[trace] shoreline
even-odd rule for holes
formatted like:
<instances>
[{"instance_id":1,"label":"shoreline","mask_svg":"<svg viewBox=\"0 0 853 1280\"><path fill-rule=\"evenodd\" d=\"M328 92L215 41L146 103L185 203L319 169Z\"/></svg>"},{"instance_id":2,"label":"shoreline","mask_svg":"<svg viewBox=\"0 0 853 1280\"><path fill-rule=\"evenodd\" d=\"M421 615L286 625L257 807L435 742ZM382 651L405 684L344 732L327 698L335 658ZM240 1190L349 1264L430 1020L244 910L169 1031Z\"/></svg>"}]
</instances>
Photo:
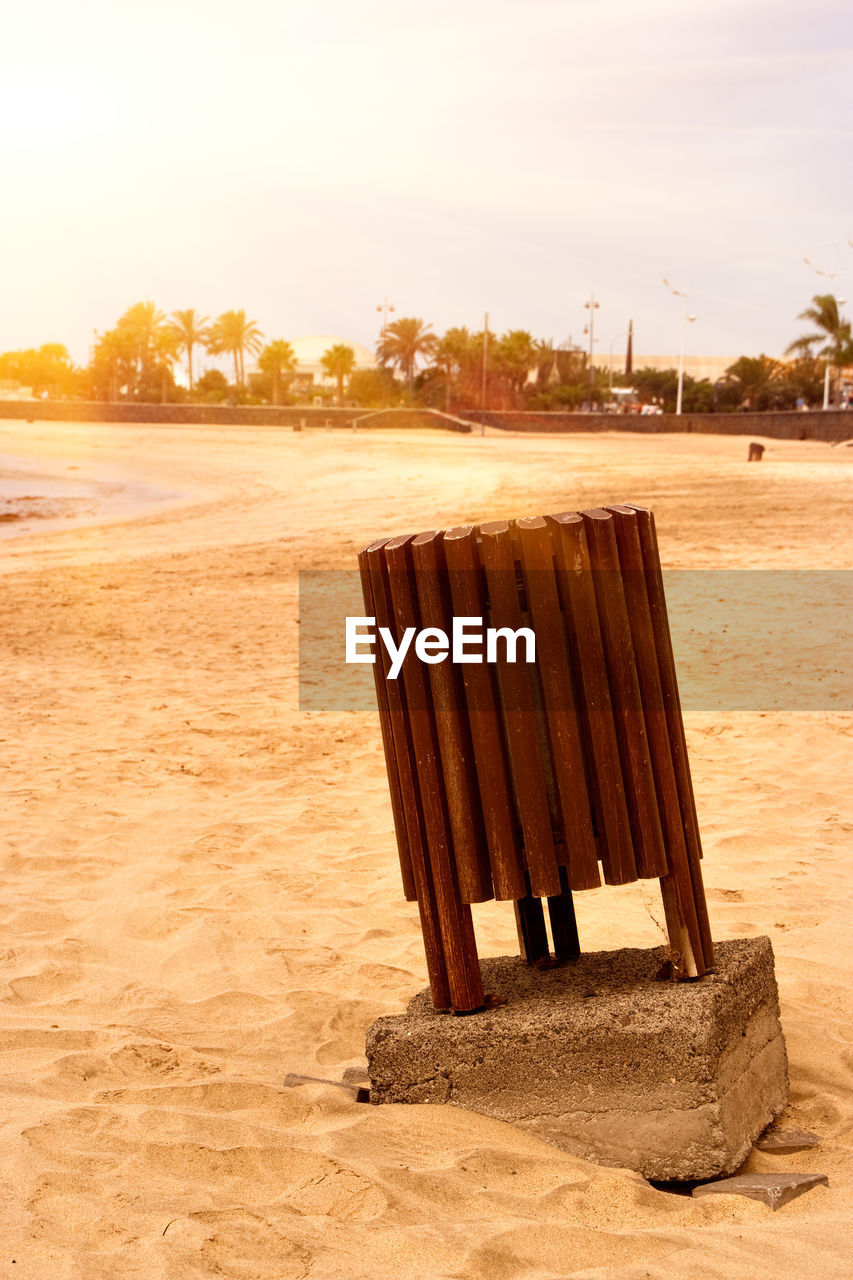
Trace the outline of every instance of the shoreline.
<instances>
[{"instance_id":1,"label":"shoreline","mask_svg":"<svg viewBox=\"0 0 853 1280\"><path fill-rule=\"evenodd\" d=\"M67 459L55 459L53 467L46 468L46 459L3 453L0 457L0 539L10 539L34 533L46 533L137 518L184 500L187 495L118 476L108 479L87 474L85 466Z\"/></svg>"}]
</instances>

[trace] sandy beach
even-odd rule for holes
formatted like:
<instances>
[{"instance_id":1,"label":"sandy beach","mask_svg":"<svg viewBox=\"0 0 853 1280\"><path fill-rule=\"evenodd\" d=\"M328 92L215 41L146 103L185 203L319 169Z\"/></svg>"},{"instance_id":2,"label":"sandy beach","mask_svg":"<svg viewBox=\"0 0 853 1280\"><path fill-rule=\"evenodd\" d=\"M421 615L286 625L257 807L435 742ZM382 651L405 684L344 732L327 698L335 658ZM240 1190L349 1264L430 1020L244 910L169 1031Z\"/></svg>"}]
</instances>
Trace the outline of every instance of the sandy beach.
<instances>
[{"instance_id":1,"label":"sandy beach","mask_svg":"<svg viewBox=\"0 0 853 1280\"><path fill-rule=\"evenodd\" d=\"M28 1280L183 1280L223 1276L241 1280L524 1280L839 1277L850 1275L853 1166L852 715L837 675L850 665L834 631L804 637L809 665L826 671L827 694L791 711L799 672L786 666L792 701L775 710L688 709L687 724L712 928L717 939L768 934L773 944L792 1079L786 1122L821 1134L821 1146L793 1155L752 1154L746 1168L826 1173L830 1181L778 1211L734 1196L699 1201L655 1189L634 1173L587 1164L510 1126L450 1107L368 1107L323 1084L283 1090L287 1071L334 1078L364 1063L364 1030L376 1016L400 1011L427 980L416 910L402 895L378 723L374 714L298 710L298 570L354 568L356 550L375 537L500 517L635 500L655 510L664 564L674 569L853 570L853 449L770 439L761 465L746 464L747 438L690 435L466 436L442 433L0 423L0 454L30 474L121 486L135 500L91 509L86 520L28 525L0 542L2 701L2 1111L0 1115L0 1276ZM658 886L643 883L576 895L583 949L660 943ZM770 642L757 627L748 637L698 640L676 654L683 680L709 665L766 672ZM492 902L474 910L482 955L516 951L512 908Z\"/></svg>"}]
</instances>

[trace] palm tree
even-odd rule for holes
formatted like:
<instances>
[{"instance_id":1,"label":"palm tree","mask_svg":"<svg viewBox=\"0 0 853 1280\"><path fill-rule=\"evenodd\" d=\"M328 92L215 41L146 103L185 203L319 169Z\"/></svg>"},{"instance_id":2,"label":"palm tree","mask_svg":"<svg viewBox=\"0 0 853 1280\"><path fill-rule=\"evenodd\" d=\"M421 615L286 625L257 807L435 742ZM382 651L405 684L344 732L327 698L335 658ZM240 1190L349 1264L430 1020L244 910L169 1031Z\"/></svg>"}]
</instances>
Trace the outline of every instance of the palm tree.
<instances>
[{"instance_id":1,"label":"palm tree","mask_svg":"<svg viewBox=\"0 0 853 1280\"><path fill-rule=\"evenodd\" d=\"M495 362L498 370L505 378L516 396L520 395L527 381L529 373L536 367L539 357L539 347L528 331L515 330L507 332L498 340L495 350Z\"/></svg>"},{"instance_id":2,"label":"palm tree","mask_svg":"<svg viewBox=\"0 0 853 1280\"><path fill-rule=\"evenodd\" d=\"M412 390L417 357L421 355L429 355L434 351L437 340L435 335L429 332L431 325L427 325L419 318L401 318L388 326L377 345L377 353L382 362L391 361L403 371L410 394Z\"/></svg>"},{"instance_id":3,"label":"palm tree","mask_svg":"<svg viewBox=\"0 0 853 1280\"><path fill-rule=\"evenodd\" d=\"M192 393L194 384L193 377L193 351L195 346L203 344L207 337L208 316L201 317L197 315L194 309L186 309L173 312L171 320L171 328L178 340L178 350L186 351L189 388Z\"/></svg>"},{"instance_id":4,"label":"palm tree","mask_svg":"<svg viewBox=\"0 0 853 1280\"><path fill-rule=\"evenodd\" d=\"M337 393L338 403L342 402L344 389L344 381L352 372L355 365L355 352L352 347L342 343L337 343L331 347L322 355L321 360L324 369L328 376L335 378L337 385Z\"/></svg>"},{"instance_id":5,"label":"palm tree","mask_svg":"<svg viewBox=\"0 0 853 1280\"><path fill-rule=\"evenodd\" d=\"M133 381L135 394L144 393L151 381L157 359L156 344L158 334L166 324L166 316L150 300L131 305L117 322L116 330L133 351L135 367Z\"/></svg>"},{"instance_id":6,"label":"palm tree","mask_svg":"<svg viewBox=\"0 0 853 1280\"><path fill-rule=\"evenodd\" d=\"M161 403L167 403L169 380L172 373L172 364L178 357L181 349L179 335L173 327L165 326L157 330L154 340L154 347L160 370Z\"/></svg>"},{"instance_id":7,"label":"palm tree","mask_svg":"<svg viewBox=\"0 0 853 1280\"><path fill-rule=\"evenodd\" d=\"M535 342L536 378L537 386L545 386L551 383L559 383L559 370L557 364L556 350L552 339L542 339Z\"/></svg>"},{"instance_id":8,"label":"palm tree","mask_svg":"<svg viewBox=\"0 0 853 1280\"><path fill-rule=\"evenodd\" d=\"M132 390L137 376L135 363L136 359L136 349L128 333L117 327L102 334L97 334L90 365L96 395L103 391L104 398L109 401L118 401L121 388L127 388Z\"/></svg>"},{"instance_id":9,"label":"palm tree","mask_svg":"<svg viewBox=\"0 0 853 1280\"><path fill-rule=\"evenodd\" d=\"M834 365L836 369L837 387L840 382L842 365L853 360L853 338L850 321L840 315L838 301L833 294L812 296L812 304L799 314L798 319L809 321L818 331L803 335L790 344L785 353L812 357L812 348L819 343L825 343L817 353L827 361L827 370Z\"/></svg>"},{"instance_id":10,"label":"palm tree","mask_svg":"<svg viewBox=\"0 0 853 1280\"><path fill-rule=\"evenodd\" d=\"M728 390L736 390L740 398L740 404L759 411L774 407L774 392L781 391L779 383L784 373L784 365L763 354L757 357L742 356L725 370L724 388Z\"/></svg>"},{"instance_id":11,"label":"palm tree","mask_svg":"<svg viewBox=\"0 0 853 1280\"><path fill-rule=\"evenodd\" d=\"M235 376L235 383L242 386L245 380L244 359L245 353L254 353L261 347L263 335L255 321L247 321L244 309L227 311L219 316L209 331L206 348L213 354L227 353L233 356Z\"/></svg>"},{"instance_id":12,"label":"palm tree","mask_svg":"<svg viewBox=\"0 0 853 1280\"><path fill-rule=\"evenodd\" d=\"M258 358L258 365L262 372L270 375L272 379L272 403L277 406L280 402L280 394L282 381L288 374L293 373L296 367L296 356L290 343L283 340L276 340L267 344L261 351Z\"/></svg>"},{"instance_id":13,"label":"palm tree","mask_svg":"<svg viewBox=\"0 0 853 1280\"><path fill-rule=\"evenodd\" d=\"M472 348L473 339L467 328L457 326L447 330L440 340L436 342L433 352L436 364L443 371L445 383L445 410L450 411L453 390L458 390L461 377L474 355Z\"/></svg>"}]
</instances>

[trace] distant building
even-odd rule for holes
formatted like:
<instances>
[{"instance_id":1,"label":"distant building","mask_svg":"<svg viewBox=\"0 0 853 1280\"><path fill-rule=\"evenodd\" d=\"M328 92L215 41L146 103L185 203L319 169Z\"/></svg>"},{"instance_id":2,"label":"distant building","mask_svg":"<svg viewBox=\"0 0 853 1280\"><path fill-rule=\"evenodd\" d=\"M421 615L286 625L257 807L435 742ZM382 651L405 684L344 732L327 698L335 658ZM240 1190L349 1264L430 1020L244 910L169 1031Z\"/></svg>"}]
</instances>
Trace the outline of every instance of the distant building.
<instances>
[{"instance_id":1,"label":"distant building","mask_svg":"<svg viewBox=\"0 0 853 1280\"><path fill-rule=\"evenodd\" d=\"M739 358L735 356L709 356L684 354L684 374L698 380L707 379L712 383L723 377L726 371ZM679 355L645 355L641 353L633 355L633 368L635 372L645 368L657 370L678 369L679 363ZM593 359L594 366L607 372L612 368L614 374L624 373L626 354L622 351L612 354L596 354Z\"/></svg>"},{"instance_id":2,"label":"distant building","mask_svg":"<svg viewBox=\"0 0 853 1280\"><path fill-rule=\"evenodd\" d=\"M0 400L15 401L34 399L34 394L32 388L24 386L20 383L13 380L0 380Z\"/></svg>"},{"instance_id":3,"label":"distant building","mask_svg":"<svg viewBox=\"0 0 853 1280\"><path fill-rule=\"evenodd\" d=\"M355 370L373 369L377 367L376 358L368 349L356 342L336 335L322 334L291 340L291 345L295 353L297 362L295 375L290 382L290 392L297 394L310 393L312 387L333 386L336 381L327 375L322 363L322 357L332 346L339 345L349 346L355 353Z\"/></svg>"}]
</instances>

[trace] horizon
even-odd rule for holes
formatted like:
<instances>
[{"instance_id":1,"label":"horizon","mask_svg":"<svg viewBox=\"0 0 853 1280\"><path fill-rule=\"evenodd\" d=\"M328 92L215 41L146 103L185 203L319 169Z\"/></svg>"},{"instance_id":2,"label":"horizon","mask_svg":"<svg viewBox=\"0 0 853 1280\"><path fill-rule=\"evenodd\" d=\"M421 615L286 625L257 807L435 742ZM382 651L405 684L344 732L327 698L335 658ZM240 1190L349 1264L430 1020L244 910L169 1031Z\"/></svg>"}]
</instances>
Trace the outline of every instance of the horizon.
<instances>
[{"instance_id":1,"label":"horizon","mask_svg":"<svg viewBox=\"0 0 853 1280\"><path fill-rule=\"evenodd\" d=\"M189 306L211 316L242 307L270 339L334 333L374 351L386 296L399 316L419 316L439 334L454 325L526 330L538 338L586 346L584 301L597 297L595 359L619 350L630 319L637 353L678 353L684 304L661 281L689 293L688 355L779 355L803 329L797 317L816 293L847 297L853 287L853 177L842 161L851 67L851 18L845 5L823 0L805 12L791 4L700 0L686 13L672 0L652 0L641 15L624 0L609 0L595 10L551 0L523 8L510 0L459 6L440 0L427 15L371 0L355 8L336 0L305 6L248 0L238 22L222 2L152 0L144 17L115 11L105 0L84 0L72 11L51 0L14 15L7 27L16 61L4 76L7 194L2 215L6 256L0 326L0 351L62 342L77 364L86 363L94 332L111 328L125 308L146 297L167 313Z\"/></svg>"}]
</instances>

